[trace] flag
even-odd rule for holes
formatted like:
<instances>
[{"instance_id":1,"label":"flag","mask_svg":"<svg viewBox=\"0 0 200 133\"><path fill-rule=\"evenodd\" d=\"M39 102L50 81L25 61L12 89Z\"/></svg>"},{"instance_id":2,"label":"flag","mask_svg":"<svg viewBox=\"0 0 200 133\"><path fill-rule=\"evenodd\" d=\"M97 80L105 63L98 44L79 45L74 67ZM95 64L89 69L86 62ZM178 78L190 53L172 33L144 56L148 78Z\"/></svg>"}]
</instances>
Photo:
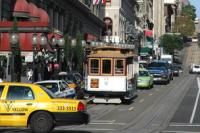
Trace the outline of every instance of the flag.
<instances>
[{"instance_id":1,"label":"flag","mask_svg":"<svg viewBox=\"0 0 200 133\"><path fill-rule=\"evenodd\" d=\"M93 5L104 4L106 4L107 0L93 0Z\"/></svg>"},{"instance_id":2,"label":"flag","mask_svg":"<svg viewBox=\"0 0 200 133\"><path fill-rule=\"evenodd\" d=\"M93 5L97 5L99 0L93 0Z\"/></svg>"},{"instance_id":3,"label":"flag","mask_svg":"<svg viewBox=\"0 0 200 133\"><path fill-rule=\"evenodd\" d=\"M108 0L102 0L102 4L106 4L106 1Z\"/></svg>"}]
</instances>

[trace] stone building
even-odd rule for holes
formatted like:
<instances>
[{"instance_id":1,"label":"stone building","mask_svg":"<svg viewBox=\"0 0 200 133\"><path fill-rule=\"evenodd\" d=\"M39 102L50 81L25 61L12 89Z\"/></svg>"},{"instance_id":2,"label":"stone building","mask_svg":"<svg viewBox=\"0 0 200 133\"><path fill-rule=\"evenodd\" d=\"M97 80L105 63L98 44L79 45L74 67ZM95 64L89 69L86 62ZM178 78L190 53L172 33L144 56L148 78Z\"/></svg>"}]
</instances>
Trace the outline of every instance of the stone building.
<instances>
[{"instance_id":1,"label":"stone building","mask_svg":"<svg viewBox=\"0 0 200 133\"><path fill-rule=\"evenodd\" d=\"M164 13L164 9L163 11L164 7L164 0L154 0L153 5L153 13L154 29L154 36L155 40L158 40L165 32L165 24Z\"/></svg>"},{"instance_id":2,"label":"stone building","mask_svg":"<svg viewBox=\"0 0 200 133\"><path fill-rule=\"evenodd\" d=\"M107 1L106 5L102 6L101 7L101 12L100 16L104 21L106 25L106 26L103 31L103 35L104 37L108 36L112 37L109 39L113 41L114 42L127 43L132 43L137 42L133 40L136 36L137 31L138 33L138 29L136 29L137 23L138 23L137 20L136 12L138 5L136 0L112 0L108 1ZM108 38L104 38L104 39L108 41Z\"/></svg>"},{"instance_id":3,"label":"stone building","mask_svg":"<svg viewBox=\"0 0 200 133\"><path fill-rule=\"evenodd\" d=\"M99 11L99 7L93 6L92 4L92 0L88 1L80 0L0 0L0 38L1 36L0 45L0 51L1 56L5 56L9 61L9 57L11 48L9 40L9 33L12 29L14 17L17 17L17 21L19 36L19 42L23 60L24 60L24 64L33 62L33 52L32 37L34 32L38 33L38 37L43 33L47 34L49 41L53 35L56 37L61 37L65 34L67 34L73 38L75 38L76 34L80 33L84 35L84 39L89 42L101 39L102 30L104 26L104 22L98 17ZM47 49L50 51L52 50L48 43ZM38 48L40 45L38 43Z\"/></svg>"}]
</instances>

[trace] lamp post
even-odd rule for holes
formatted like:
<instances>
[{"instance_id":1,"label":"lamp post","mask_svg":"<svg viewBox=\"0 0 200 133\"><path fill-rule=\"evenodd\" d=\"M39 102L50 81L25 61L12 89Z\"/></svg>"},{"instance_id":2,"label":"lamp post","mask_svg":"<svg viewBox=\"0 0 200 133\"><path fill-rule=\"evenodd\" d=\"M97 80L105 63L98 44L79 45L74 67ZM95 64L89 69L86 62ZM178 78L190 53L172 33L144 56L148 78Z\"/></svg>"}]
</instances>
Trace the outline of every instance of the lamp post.
<instances>
[{"instance_id":1,"label":"lamp post","mask_svg":"<svg viewBox=\"0 0 200 133\"><path fill-rule=\"evenodd\" d=\"M71 42L72 51L71 58L71 66L70 71L72 71L74 67L74 61L73 63L74 53L74 46L75 48L77 41L76 43L76 39L72 39Z\"/></svg>"},{"instance_id":2,"label":"lamp post","mask_svg":"<svg viewBox=\"0 0 200 133\"><path fill-rule=\"evenodd\" d=\"M83 67L82 74L85 75L85 70L86 72L85 65L87 53L86 50L86 45L87 45L85 40L82 40L81 42L83 49L84 55L83 60L83 64L82 62Z\"/></svg>"},{"instance_id":3,"label":"lamp post","mask_svg":"<svg viewBox=\"0 0 200 133\"><path fill-rule=\"evenodd\" d=\"M58 43L57 56L57 60L59 64L59 71L62 71L62 62L64 57L63 56L63 47L65 43L65 42L64 38L60 38L58 39ZM60 60L60 56L61 54L61 58Z\"/></svg>"},{"instance_id":4,"label":"lamp post","mask_svg":"<svg viewBox=\"0 0 200 133\"><path fill-rule=\"evenodd\" d=\"M11 54L12 52L11 57L11 82L16 81L16 80L17 76L16 78L15 67L15 57L16 53L15 55L17 44L19 41L19 37L17 33L14 32L10 34L9 39L11 46Z\"/></svg>"},{"instance_id":5,"label":"lamp post","mask_svg":"<svg viewBox=\"0 0 200 133\"><path fill-rule=\"evenodd\" d=\"M36 72L35 74L36 68L36 60L37 48L38 40L37 35L38 34L34 33L32 38L33 52L33 77L32 82L35 82L36 80Z\"/></svg>"},{"instance_id":6,"label":"lamp post","mask_svg":"<svg viewBox=\"0 0 200 133\"><path fill-rule=\"evenodd\" d=\"M40 66L41 64L40 68L41 69L37 72L40 73L41 78L44 79L44 76L47 76L45 75L44 74L44 69L45 71L44 67L46 67L46 63L45 65L46 61L45 63L46 48L47 42L47 38L45 34L42 34L40 37L40 45L42 49L42 56L40 64L41 62Z\"/></svg>"},{"instance_id":7,"label":"lamp post","mask_svg":"<svg viewBox=\"0 0 200 133\"><path fill-rule=\"evenodd\" d=\"M62 71L62 65L63 51L63 47L65 43L65 42L64 38L60 38L58 39L53 36L51 39L51 43L50 43L52 47L53 48L55 53L53 54L55 54L54 58L56 58L52 60L52 74L54 75L55 72L54 67L54 60L56 60L58 62L59 66L59 71L58 69L59 72ZM61 59L59 58L62 57Z\"/></svg>"},{"instance_id":8,"label":"lamp post","mask_svg":"<svg viewBox=\"0 0 200 133\"><path fill-rule=\"evenodd\" d=\"M37 74L36 67L38 69L36 66L36 61L38 57L38 56L42 56L43 55L39 55L39 52L37 56L37 54L38 50L37 52L38 37L36 33L34 33L32 38L33 52L33 82L37 81L38 77L38 72ZM47 39L45 35L43 33L40 37L40 45L42 48L43 49L44 49L47 43ZM39 73L42 71L38 71Z\"/></svg>"}]
</instances>

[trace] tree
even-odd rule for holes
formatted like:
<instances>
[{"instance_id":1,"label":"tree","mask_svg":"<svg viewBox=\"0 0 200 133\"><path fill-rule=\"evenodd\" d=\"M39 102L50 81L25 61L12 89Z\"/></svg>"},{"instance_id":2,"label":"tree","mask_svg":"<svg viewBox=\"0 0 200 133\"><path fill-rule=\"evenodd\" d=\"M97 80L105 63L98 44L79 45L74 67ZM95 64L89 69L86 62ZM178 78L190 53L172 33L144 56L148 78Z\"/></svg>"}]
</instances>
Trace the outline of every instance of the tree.
<instances>
[{"instance_id":1,"label":"tree","mask_svg":"<svg viewBox=\"0 0 200 133\"><path fill-rule=\"evenodd\" d=\"M72 51L70 50L71 48L69 35L67 34L65 34L64 37L65 41L64 50L64 61L62 65L63 69L61 70L65 71L69 71L69 67L68 64L70 57Z\"/></svg>"},{"instance_id":2,"label":"tree","mask_svg":"<svg viewBox=\"0 0 200 133\"><path fill-rule=\"evenodd\" d=\"M195 27L194 22L190 17L186 15L182 15L182 16L177 17L174 28L174 32L180 33L184 36L192 36L195 31Z\"/></svg>"},{"instance_id":3,"label":"tree","mask_svg":"<svg viewBox=\"0 0 200 133\"><path fill-rule=\"evenodd\" d=\"M174 54L174 50L181 50L183 47L183 42L180 36L175 35L173 34L174 35L168 34L163 34L165 35L161 36L160 41L161 44L164 49L165 52L173 55Z\"/></svg>"},{"instance_id":4,"label":"tree","mask_svg":"<svg viewBox=\"0 0 200 133\"><path fill-rule=\"evenodd\" d=\"M83 39L83 35L82 37L81 33L77 33L76 38L76 44L74 52L75 57L74 55L75 59L74 57L75 65L75 70L81 73L82 73L83 64L84 52L82 45L82 43L81 43Z\"/></svg>"},{"instance_id":5,"label":"tree","mask_svg":"<svg viewBox=\"0 0 200 133\"><path fill-rule=\"evenodd\" d=\"M190 5L183 6L180 14L176 19L176 20L173 31L175 32L179 32L180 33L184 36L193 36L193 35L195 31L195 26L194 21L196 17L196 11L195 7L189 4Z\"/></svg>"},{"instance_id":6,"label":"tree","mask_svg":"<svg viewBox=\"0 0 200 133\"><path fill-rule=\"evenodd\" d=\"M181 15L186 15L191 19L194 21L196 18L196 9L193 5L187 4L189 5L183 6L181 13Z\"/></svg>"}]
</instances>

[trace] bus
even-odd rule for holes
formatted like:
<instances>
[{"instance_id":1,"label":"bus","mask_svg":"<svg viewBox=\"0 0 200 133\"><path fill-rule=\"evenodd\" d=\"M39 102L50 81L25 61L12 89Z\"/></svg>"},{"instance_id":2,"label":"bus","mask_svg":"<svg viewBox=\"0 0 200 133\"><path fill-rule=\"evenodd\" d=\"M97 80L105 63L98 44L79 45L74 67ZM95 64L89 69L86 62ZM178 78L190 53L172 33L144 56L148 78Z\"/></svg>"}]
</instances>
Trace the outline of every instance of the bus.
<instances>
[{"instance_id":1,"label":"bus","mask_svg":"<svg viewBox=\"0 0 200 133\"><path fill-rule=\"evenodd\" d=\"M126 101L131 101L134 97L136 93L137 81L138 74L139 70L139 66L137 54L134 53L134 45L124 44L103 44L105 45L95 46L90 46L87 48L90 52L87 56L87 62L85 65L86 70L85 75L86 73L85 88L86 94L91 95L89 96L94 96L93 102L96 103L120 103Z\"/></svg>"}]
</instances>

